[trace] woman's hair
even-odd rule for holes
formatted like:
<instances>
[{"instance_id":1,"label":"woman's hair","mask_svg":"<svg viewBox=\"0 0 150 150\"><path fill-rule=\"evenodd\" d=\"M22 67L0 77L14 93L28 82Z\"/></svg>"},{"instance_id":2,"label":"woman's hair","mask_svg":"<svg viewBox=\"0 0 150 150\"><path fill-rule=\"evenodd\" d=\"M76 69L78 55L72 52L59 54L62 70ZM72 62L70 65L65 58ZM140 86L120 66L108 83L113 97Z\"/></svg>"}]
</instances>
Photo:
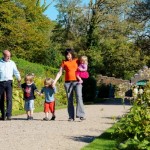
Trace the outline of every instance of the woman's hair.
<instances>
[{"instance_id":1,"label":"woman's hair","mask_svg":"<svg viewBox=\"0 0 150 150\"><path fill-rule=\"evenodd\" d=\"M65 51L65 57L67 61L67 56L69 52L72 56L72 59L76 58L75 57L75 51L73 49L69 48L68 47Z\"/></svg>"},{"instance_id":2,"label":"woman's hair","mask_svg":"<svg viewBox=\"0 0 150 150\"><path fill-rule=\"evenodd\" d=\"M82 56L81 55L80 60L84 61L84 63L88 64L88 60L87 56Z\"/></svg>"},{"instance_id":3,"label":"woman's hair","mask_svg":"<svg viewBox=\"0 0 150 150\"><path fill-rule=\"evenodd\" d=\"M24 79L26 83L27 80L28 81L33 82L34 76L34 74L32 73L30 73L26 75Z\"/></svg>"},{"instance_id":4,"label":"woman's hair","mask_svg":"<svg viewBox=\"0 0 150 150\"><path fill-rule=\"evenodd\" d=\"M54 80L51 78L46 78L44 81L44 85L48 85L46 86L51 87Z\"/></svg>"}]
</instances>

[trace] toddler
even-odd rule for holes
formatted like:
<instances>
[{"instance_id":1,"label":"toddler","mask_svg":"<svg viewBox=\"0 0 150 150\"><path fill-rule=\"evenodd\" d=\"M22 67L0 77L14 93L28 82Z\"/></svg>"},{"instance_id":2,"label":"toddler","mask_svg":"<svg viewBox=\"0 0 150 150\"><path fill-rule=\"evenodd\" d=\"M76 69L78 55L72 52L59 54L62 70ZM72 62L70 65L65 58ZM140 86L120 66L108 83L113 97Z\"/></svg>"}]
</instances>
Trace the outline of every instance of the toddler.
<instances>
[{"instance_id":1,"label":"toddler","mask_svg":"<svg viewBox=\"0 0 150 150\"><path fill-rule=\"evenodd\" d=\"M39 93L36 86L33 81L34 77L34 75L32 74L27 74L24 79L25 83L21 84L21 87L23 91L23 98L25 101L24 107L27 115L27 120L33 120L33 116L34 104L35 95L34 94L35 90L39 95Z\"/></svg>"},{"instance_id":2,"label":"toddler","mask_svg":"<svg viewBox=\"0 0 150 150\"><path fill-rule=\"evenodd\" d=\"M87 72L88 66L88 60L87 56L81 56L80 59L80 63L78 67L78 69L76 73L77 78L79 81L79 83L83 83L83 80L81 79L87 79L89 77L89 73Z\"/></svg>"},{"instance_id":3,"label":"toddler","mask_svg":"<svg viewBox=\"0 0 150 150\"><path fill-rule=\"evenodd\" d=\"M56 92L56 87L52 87L53 79L49 78L46 78L44 81L44 86L41 90L41 96L43 92L44 93L45 99L44 108L45 118L42 119L46 121L52 120L55 120L56 116L55 115L55 100L54 95ZM49 112L53 113L52 114L52 118L50 120L49 117Z\"/></svg>"}]
</instances>

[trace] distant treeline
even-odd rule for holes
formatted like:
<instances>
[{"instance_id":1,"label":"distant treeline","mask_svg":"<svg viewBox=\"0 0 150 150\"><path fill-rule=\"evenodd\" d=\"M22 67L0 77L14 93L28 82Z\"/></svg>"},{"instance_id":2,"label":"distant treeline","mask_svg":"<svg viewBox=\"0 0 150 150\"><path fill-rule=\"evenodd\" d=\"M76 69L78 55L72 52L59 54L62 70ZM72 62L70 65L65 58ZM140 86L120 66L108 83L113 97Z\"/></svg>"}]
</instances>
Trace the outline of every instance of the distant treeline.
<instances>
[{"instance_id":1,"label":"distant treeline","mask_svg":"<svg viewBox=\"0 0 150 150\"><path fill-rule=\"evenodd\" d=\"M83 5L81 0L65 0L67 1L57 0L56 6L59 14L56 22L50 20L44 15L44 11L49 7L49 3L44 2L40 0L18 0L8 1L0 0L0 50L7 49L11 50L12 54L19 58L27 60L31 62L43 64L54 68L58 68L63 57L64 50L69 47L74 48L77 53L77 56L83 55L87 55L89 59L89 71L91 76L98 74L117 77L118 78L129 79L144 65L150 66L150 32L149 28L150 22L150 4L148 0L137 1L123 0L116 1L110 0L99 0L95 1L91 0L88 5Z\"/></svg>"}]
</instances>

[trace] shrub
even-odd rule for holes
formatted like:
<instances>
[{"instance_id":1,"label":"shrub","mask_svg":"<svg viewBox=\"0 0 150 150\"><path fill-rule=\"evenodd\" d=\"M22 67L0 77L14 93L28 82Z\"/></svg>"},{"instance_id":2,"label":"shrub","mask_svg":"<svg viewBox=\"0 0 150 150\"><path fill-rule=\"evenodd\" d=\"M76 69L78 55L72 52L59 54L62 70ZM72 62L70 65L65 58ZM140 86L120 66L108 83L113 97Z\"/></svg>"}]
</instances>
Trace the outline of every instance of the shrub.
<instances>
[{"instance_id":1,"label":"shrub","mask_svg":"<svg viewBox=\"0 0 150 150\"><path fill-rule=\"evenodd\" d=\"M119 143L119 149L123 149L130 150L130 149L135 150L142 150L142 149L146 150L150 149L150 108L150 84L148 84L144 91L144 93L143 95L139 95L138 98L134 101L133 106L128 114L123 117L119 124L116 125L114 135L116 135Z\"/></svg>"},{"instance_id":2,"label":"shrub","mask_svg":"<svg viewBox=\"0 0 150 150\"><path fill-rule=\"evenodd\" d=\"M98 98L108 98L109 96L109 85L103 84L101 84L98 88Z\"/></svg>"},{"instance_id":3,"label":"shrub","mask_svg":"<svg viewBox=\"0 0 150 150\"><path fill-rule=\"evenodd\" d=\"M87 78L89 79L84 79L83 82L83 92L82 90L83 94L83 101L86 102L90 102L94 101L96 94L96 80L92 77Z\"/></svg>"},{"instance_id":4,"label":"shrub","mask_svg":"<svg viewBox=\"0 0 150 150\"><path fill-rule=\"evenodd\" d=\"M58 69L53 68L48 66L40 65L42 64L32 63L22 59L19 59L15 57L13 57L12 60L14 60L18 68L21 73L22 76L25 76L25 74L30 73L34 73L36 76L41 77L45 77L54 76L54 73L55 75L57 71L58 73Z\"/></svg>"}]
</instances>

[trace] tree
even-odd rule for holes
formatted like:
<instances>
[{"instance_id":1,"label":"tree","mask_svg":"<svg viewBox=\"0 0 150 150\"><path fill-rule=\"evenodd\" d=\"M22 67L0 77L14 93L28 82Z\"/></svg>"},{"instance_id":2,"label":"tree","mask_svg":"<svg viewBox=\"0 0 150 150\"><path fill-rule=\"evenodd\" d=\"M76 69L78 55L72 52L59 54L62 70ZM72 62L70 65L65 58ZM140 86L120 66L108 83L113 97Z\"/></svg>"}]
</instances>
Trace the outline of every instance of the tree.
<instances>
[{"instance_id":1,"label":"tree","mask_svg":"<svg viewBox=\"0 0 150 150\"><path fill-rule=\"evenodd\" d=\"M46 61L47 63L49 58L48 58L47 54L49 50L50 44L50 31L53 27L53 22L51 22L48 18L43 15L43 8L42 8L35 3L38 1L25 0L22 0L18 1L12 1L2 2L0 6L0 44L2 49L3 49L7 48L11 50L13 54L17 56L33 62L39 62L43 64L45 64Z\"/></svg>"},{"instance_id":2,"label":"tree","mask_svg":"<svg viewBox=\"0 0 150 150\"><path fill-rule=\"evenodd\" d=\"M91 9L88 19L89 24L88 25L89 27L87 31L87 49L90 49L92 47L98 47L96 52L99 54L101 53L101 54L103 65L99 66L99 70L96 66L93 68L97 68L97 73L101 73L104 75L119 77L126 78L130 79L129 78L133 74L134 70L138 70L139 67L144 64L144 60L140 59L140 53L139 49L135 46L134 47L134 42L130 41L130 37L133 31L134 25L135 24L130 23L128 19L128 15L131 11L130 6L131 5L133 1L124 0L118 1L97 0L94 2L91 0L89 4L89 9Z\"/></svg>"},{"instance_id":3,"label":"tree","mask_svg":"<svg viewBox=\"0 0 150 150\"><path fill-rule=\"evenodd\" d=\"M136 1L135 1L132 11L132 13L130 15L130 19L133 23L137 23L140 27L141 28L137 28L139 29L134 32L136 33L135 42L136 46L140 48L141 50L141 56L144 60L145 56L147 60L147 65L149 65L150 67L150 58L149 60L150 52L150 43L149 45L150 41L150 1L148 0L138 0Z\"/></svg>"},{"instance_id":4,"label":"tree","mask_svg":"<svg viewBox=\"0 0 150 150\"><path fill-rule=\"evenodd\" d=\"M95 0L97 1L90 0L88 6L77 5L79 6L73 5L74 1L65 0L63 1L58 1L57 7L60 14L57 19L58 19L58 24L54 31L53 38L65 47L68 46L75 48L79 55L87 55L89 58L89 70L94 74L101 73L104 75L106 75L118 77L129 78L129 74L133 74L134 70L138 70L145 62L145 58L141 59L140 54L138 47L134 46L134 43L131 37L136 26L128 19L128 15L131 11L131 7L130 7L133 3L133 1L125 0L116 1L104 0ZM134 58L127 56L133 56L134 53ZM139 59L141 61L136 61Z\"/></svg>"}]
</instances>

